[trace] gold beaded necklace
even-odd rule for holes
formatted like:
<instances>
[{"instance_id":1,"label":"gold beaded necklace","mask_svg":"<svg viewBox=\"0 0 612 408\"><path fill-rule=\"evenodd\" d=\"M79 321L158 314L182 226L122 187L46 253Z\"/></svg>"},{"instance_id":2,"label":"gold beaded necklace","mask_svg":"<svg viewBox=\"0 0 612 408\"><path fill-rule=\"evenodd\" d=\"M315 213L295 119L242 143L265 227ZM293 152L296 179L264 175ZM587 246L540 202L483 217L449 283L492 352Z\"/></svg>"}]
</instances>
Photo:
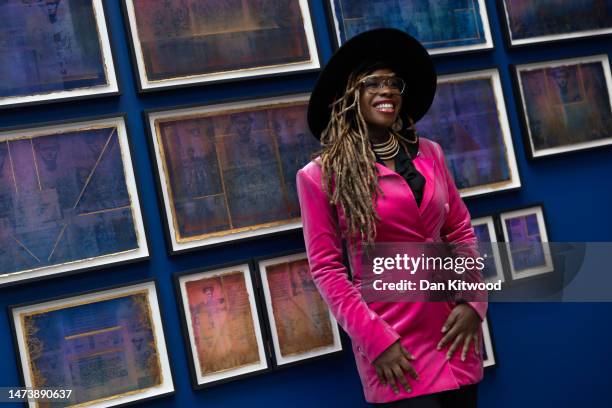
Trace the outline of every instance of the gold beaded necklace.
<instances>
[{"instance_id":1,"label":"gold beaded necklace","mask_svg":"<svg viewBox=\"0 0 612 408\"><path fill-rule=\"evenodd\" d=\"M400 146L398 141L396 137L393 133L389 133L389 137L385 142L379 143L372 143L373 151L383 160L388 160L394 158L399 152Z\"/></svg>"}]
</instances>

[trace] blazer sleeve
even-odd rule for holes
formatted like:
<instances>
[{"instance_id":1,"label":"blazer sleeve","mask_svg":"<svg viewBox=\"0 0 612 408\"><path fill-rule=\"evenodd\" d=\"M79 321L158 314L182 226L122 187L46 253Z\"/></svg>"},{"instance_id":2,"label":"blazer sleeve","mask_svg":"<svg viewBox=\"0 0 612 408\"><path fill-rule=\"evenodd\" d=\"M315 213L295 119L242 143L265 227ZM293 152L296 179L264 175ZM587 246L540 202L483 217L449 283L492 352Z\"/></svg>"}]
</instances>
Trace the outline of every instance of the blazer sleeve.
<instances>
[{"instance_id":1,"label":"blazer sleeve","mask_svg":"<svg viewBox=\"0 0 612 408\"><path fill-rule=\"evenodd\" d=\"M436 143L441 165L444 171L448 189L449 205L449 211L441 230L441 237L443 241L453 244L466 244L459 250L467 252L467 256L478 257L479 253L477 249L477 238L472 227L470 214L457 188L452 175L448 169L442 148ZM469 301L468 303L477 313L482 321L485 317L488 306L488 301ZM482 272L476 269L474 270L469 270L465 273L471 273L469 281L483 281ZM477 297L486 299L486 292L482 292Z\"/></svg>"},{"instance_id":2,"label":"blazer sleeve","mask_svg":"<svg viewBox=\"0 0 612 408\"><path fill-rule=\"evenodd\" d=\"M348 279L346 267L342 261L342 242L334 208L328 201L323 186L301 168L296 177L298 198L300 203L304 239L312 277L321 295L341 327L345 330L359 350L363 352L371 363L386 349L401 337L397 332L365 303L359 291Z\"/></svg>"}]
</instances>

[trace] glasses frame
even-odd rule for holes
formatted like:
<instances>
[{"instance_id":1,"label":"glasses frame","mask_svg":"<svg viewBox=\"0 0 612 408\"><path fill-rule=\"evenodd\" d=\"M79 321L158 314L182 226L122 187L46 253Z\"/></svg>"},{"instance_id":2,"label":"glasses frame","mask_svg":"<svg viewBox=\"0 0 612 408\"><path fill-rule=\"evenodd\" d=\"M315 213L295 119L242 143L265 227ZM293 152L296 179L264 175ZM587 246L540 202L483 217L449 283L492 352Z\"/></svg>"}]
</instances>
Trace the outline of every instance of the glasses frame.
<instances>
[{"instance_id":1,"label":"glasses frame","mask_svg":"<svg viewBox=\"0 0 612 408\"><path fill-rule=\"evenodd\" d=\"M365 91L371 94L379 94L383 90L385 86L392 89L389 85L388 81L391 79L398 79L402 82L402 87L398 95L402 95L406 87L406 81L402 78L394 74L371 74L363 78L357 83L364 89L365 81L372 78L383 78L375 92L373 92L369 89L365 89Z\"/></svg>"}]
</instances>

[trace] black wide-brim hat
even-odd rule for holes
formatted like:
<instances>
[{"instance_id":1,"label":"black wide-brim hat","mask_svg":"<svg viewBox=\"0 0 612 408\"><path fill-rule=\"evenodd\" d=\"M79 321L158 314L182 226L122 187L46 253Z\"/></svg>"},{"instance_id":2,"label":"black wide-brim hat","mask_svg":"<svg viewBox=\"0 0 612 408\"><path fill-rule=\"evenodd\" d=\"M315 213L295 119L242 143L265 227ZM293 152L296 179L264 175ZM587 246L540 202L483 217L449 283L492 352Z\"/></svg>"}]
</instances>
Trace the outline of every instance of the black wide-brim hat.
<instances>
[{"instance_id":1,"label":"black wide-brim hat","mask_svg":"<svg viewBox=\"0 0 612 408\"><path fill-rule=\"evenodd\" d=\"M378 61L385 62L392 66L395 74L405 80L406 86L402 95L403 99L400 117L405 119L408 115L415 123L425 115L432 103L435 95L437 79L435 68L432 60L426 49L414 38L401 30L390 28L381 28L367 31L352 37L336 50L321 72L316 82L309 101L307 117L309 127L313 135L319 140L331 117L331 104L340 96L344 94L348 78L351 72L365 61Z\"/></svg>"}]
</instances>

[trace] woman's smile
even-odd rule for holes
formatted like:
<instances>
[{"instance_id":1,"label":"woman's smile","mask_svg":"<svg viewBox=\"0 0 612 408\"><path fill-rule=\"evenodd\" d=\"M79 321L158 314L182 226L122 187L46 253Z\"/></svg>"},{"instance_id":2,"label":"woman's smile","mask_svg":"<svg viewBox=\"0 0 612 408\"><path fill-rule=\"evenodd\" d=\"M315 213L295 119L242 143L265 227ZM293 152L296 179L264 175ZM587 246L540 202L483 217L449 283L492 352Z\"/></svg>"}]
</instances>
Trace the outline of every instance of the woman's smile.
<instances>
[{"instance_id":1,"label":"woman's smile","mask_svg":"<svg viewBox=\"0 0 612 408\"><path fill-rule=\"evenodd\" d=\"M395 103L393 100L389 99L383 99L375 102L373 105L376 111L386 114L394 114L395 112Z\"/></svg>"}]
</instances>

